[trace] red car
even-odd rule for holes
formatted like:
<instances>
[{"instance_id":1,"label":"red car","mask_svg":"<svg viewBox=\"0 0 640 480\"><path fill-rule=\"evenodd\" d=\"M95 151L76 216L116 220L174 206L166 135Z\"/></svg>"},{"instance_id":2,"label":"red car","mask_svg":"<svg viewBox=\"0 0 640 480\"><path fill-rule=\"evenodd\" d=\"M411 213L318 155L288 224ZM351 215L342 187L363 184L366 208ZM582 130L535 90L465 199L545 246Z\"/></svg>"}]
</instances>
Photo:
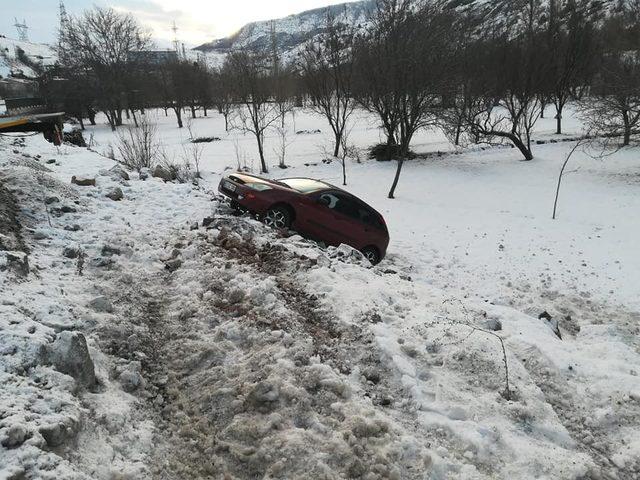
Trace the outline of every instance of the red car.
<instances>
[{"instance_id":1,"label":"red car","mask_svg":"<svg viewBox=\"0 0 640 480\"><path fill-rule=\"evenodd\" d=\"M218 188L220 193L229 198L234 206L257 215L268 225L280 229L292 228L304 236L335 246L346 244L362 252L372 264L378 264L385 256L390 237L383 216L361 200L341 189L324 182L307 178L292 178L277 180L271 180L243 173L234 173L222 178Z\"/></svg>"}]
</instances>

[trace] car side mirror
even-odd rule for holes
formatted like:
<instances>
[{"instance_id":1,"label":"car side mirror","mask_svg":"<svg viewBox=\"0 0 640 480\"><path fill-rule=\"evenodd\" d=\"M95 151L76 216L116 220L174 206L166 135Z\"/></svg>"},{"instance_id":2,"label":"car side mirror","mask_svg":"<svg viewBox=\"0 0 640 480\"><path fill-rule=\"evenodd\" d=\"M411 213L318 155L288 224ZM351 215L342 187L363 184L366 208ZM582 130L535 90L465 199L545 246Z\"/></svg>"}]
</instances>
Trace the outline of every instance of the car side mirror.
<instances>
[{"instance_id":1,"label":"car side mirror","mask_svg":"<svg viewBox=\"0 0 640 480\"><path fill-rule=\"evenodd\" d=\"M327 206L327 208L330 204L330 200L328 198L321 196L322 197L318 197L316 201L319 205Z\"/></svg>"}]
</instances>

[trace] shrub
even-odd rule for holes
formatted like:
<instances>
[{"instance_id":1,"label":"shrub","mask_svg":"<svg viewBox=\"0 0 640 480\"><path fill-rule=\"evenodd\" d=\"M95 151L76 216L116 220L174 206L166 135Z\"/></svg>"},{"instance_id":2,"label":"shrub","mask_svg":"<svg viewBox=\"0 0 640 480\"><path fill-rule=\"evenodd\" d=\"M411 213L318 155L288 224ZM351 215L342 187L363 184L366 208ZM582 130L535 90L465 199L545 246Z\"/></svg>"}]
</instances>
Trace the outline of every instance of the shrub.
<instances>
[{"instance_id":1,"label":"shrub","mask_svg":"<svg viewBox=\"0 0 640 480\"><path fill-rule=\"evenodd\" d=\"M157 130L155 125L149 123L143 116L138 127L127 127L124 133L119 133L117 148L120 155L117 161L127 168L139 171L145 168L152 168L156 164L160 149L157 139Z\"/></svg>"},{"instance_id":2,"label":"shrub","mask_svg":"<svg viewBox=\"0 0 640 480\"><path fill-rule=\"evenodd\" d=\"M378 161L389 161L400 157L401 149L400 145L392 144L380 143L370 148L369 155L369 159L374 159ZM404 158L415 158L415 154L413 152L409 152L409 154Z\"/></svg>"}]
</instances>

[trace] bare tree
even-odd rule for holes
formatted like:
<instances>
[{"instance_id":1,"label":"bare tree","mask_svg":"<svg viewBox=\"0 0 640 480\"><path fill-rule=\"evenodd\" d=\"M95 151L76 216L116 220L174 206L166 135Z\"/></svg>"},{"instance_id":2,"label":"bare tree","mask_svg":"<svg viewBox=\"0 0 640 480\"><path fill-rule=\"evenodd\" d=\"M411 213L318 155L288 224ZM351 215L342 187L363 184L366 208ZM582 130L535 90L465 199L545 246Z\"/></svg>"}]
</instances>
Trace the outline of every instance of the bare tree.
<instances>
[{"instance_id":1,"label":"bare tree","mask_svg":"<svg viewBox=\"0 0 640 480\"><path fill-rule=\"evenodd\" d=\"M131 15L120 13L110 8L106 9L95 7L79 17L70 17L59 33L58 52L60 62L65 68L91 72L96 83L97 101L104 112L113 130L122 123L122 111L124 107L127 90L126 80L131 72L132 52L144 50L150 46L150 37Z\"/></svg>"},{"instance_id":2,"label":"bare tree","mask_svg":"<svg viewBox=\"0 0 640 480\"><path fill-rule=\"evenodd\" d=\"M201 178L200 164L201 162L204 148L202 144L191 142L183 146L183 150L182 157L184 170L190 172L192 168L194 171L192 176L194 181Z\"/></svg>"},{"instance_id":3,"label":"bare tree","mask_svg":"<svg viewBox=\"0 0 640 480\"><path fill-rule=\"evenodd\" d=\"M231 82L231 73L228 63L224 67L214 73L212 80L212 91L213 103L216 107L220 115L223 115L225 122L225 131L229 132L229 118L234 104L233 93L233 88Z\"/></svg>"},{"instance_id":4,"label":"bare tree","mask_svg":"<svg viewBox=\"0 0 640 480\"><path fill-rule=\"evenodd\" d=\"M177 59L160 66L163 71L161 77L165 83L164 87L166 90L166 105L175 112L178 128L183 128L184 124L182 116L184 110L188 105L191 109L193 119L195 116L195 108L196 98L194 77L196 68L191 62L187 62L183 60Z\"/></svg>"},{"instance_id":5,"label":"bare tree","mask_svg":"<svg viewBox=\"0 0 640 480\"><path fill-rule=\"evenodd\" d=\"M150 168L154 166L160 153L160 147L157 140L157 128L143 116L137 128L127 126L125 131L118 134L118 138L117 149L120 157L115 159L127 168L139 171L145 168Z\"/></svg>"},{"instance_id":6,"label":"bare tree","mask_svg":"<svg viewBox=\"0 0 640 480\"><path fill-rule=\"evenodd\" d=\"M581 145L582 146L586 141L590 137L585 136L574 145L566 156L559 173L557 183L553 209L552 219L555 220L557 215L557 210L560 192L562 181L567 167L570 160Z\"/></svg>"},{"instance_id":7,"label":"bare tree","mask_svg":"<svg viewBox=\"0 0 640 480\"><path fill-rule=\"evenodd\" d=\"M596 39L595 30L585 13L576 3L570 2L562 9L558 0L551 0L547 8L548 16L547 27L544 33L545 43L548 66L547 73L543 79L544 87L541 99L549 100L554 104L556 113L556 133L561 135L564 108L571 98L578 95L578 92L586 88L591 78L596 56ZM541 102L541 117L544 112L545 103Z\"/></svg>"},{"instance_id":8,"label":"bare tree","mask_svg":"<svg viewBox=\"0 0 640 480\"><path fill-rule=\"evenodd\" d=\"M599 59L600 67L591 90L591 96L583 98L580 109L583 118L589 127L599 135L608 137L619 136L623 138L622 146L629 146L633 134L640 130L640 0L623 3L619 12L607 20L602 30L603 50Z\"/></svg>"},{"instance_id":9,"label":"bare tree","mask_svg":"<svg viewBox=\"0 0 640 480\"><path fill-rule=\"evenodd\" d=\"M346 23L339 22L329 9L326 17L324 31L319 39L314 39L307 44L301 55L299 62L303 83L311 102L311 109L324 116L327 120L334 134L334 157L338 157L347 123L356 106L356 101L352 98L353 66L352 50L354 35L354 29Z\"/></svg>"},{"instance_id":10,"label":"bare tree","mask_svg":"<svg viewBox=\"0 0 640 480\"><path fill-rule=\"evenodd\" d=\"M235 105L236 117L239 121L239 127L246 132L252 133L256 139L261 165L261 173L269 173L264 153L264 142L265 132L280 119L281 113L278 104L273 101L273 78L270 72L267 57L256 52L239 51L231 54L227 57L225 67L230 71L234 92L234 96L238 101Z\"/></svg>"},{"instance_id":11,"label":"bare tree","mask_svg":"<svg viewBox=\"0 0 640 480\"><path fill-rule=\"evenodd\" d=\"M289 138L288 131L285 127L279 126L275 128L277 135L278 142L277 146L274 150L279 162L278 164L279 168L284 169L289 167L286 164L286 158L288 149L294 142Z\"/></svg>"},{"instance_id":12,"label":"bare tree","mask_svg":"<svg viewBox=\"0 0 640 480\"><path fill-rule=\"evenodd\" d=\"M544 49L539 48L541 32L537 19L540 15L540 7L537 1L529 0L520 14L519 22L516 27L493 33L485 38L479 39L477 44L482 45L477 57L478 67L472 70L472 97L469 102L467 125L473 136L488 141L497 138L508 140L521 152L526 161L534 158L531 147L533 129L541 113L541 96L548 65Z\"/></svg>"},{"instance_id":13,"label":"bare tree","mask_svg":"<svg viewBox=\"0 0 640 480\"><path fill-rule=\"evenodd\" d=\"M359 74L356 91L360 102L366 109L377 114L387 137L388 152L397 157L396 174L388 196L393 199L404 161L409 155L412 138L417 130L435 124L436 113L442 106L442 99L448 88L446 81L451 70L451 25L455 14L449 10L443 9L436 3L424 3L407 0L379 0L376 11L373 16L371 30L363 40L356 42L355 49L356 70Z\"/></svg>"}]
</instances>

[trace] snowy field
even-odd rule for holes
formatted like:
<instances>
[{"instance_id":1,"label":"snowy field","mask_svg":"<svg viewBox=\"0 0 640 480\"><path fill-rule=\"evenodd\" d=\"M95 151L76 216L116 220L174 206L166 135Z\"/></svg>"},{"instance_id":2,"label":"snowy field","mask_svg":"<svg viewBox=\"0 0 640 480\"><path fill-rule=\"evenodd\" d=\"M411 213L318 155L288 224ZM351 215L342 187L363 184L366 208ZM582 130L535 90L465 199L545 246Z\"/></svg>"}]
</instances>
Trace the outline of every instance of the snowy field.
<instances>
[{"instance_id":1,"label":"snowy field","mask_svg":"<svg viewBox=\"0 0 640 480\"><path fill-rule=\"evenodd\" d=\"M632 479L640 477L640 248L638 244L640 200L640 152L634 147L599 160L580 150L573 159L561 193L558 220L551 220L556 177L571 143L535 145L533 162L521 162L516 149L498 148L457 153L439 132L421 132L413 147L418 153L452 152L406 163L395 200L386 199L396 164L364 160L366 147L381 140L374 120L360 112L349 140L363 150L363 164L349 162L347 188L385 214L392 239L388 258L375 268L365 265L347 249L322 250L296 236L278 236L251 219L230 217L213 198L221 173L240 164L259 170L254 139L239 132L225 133L223 117L197 118L191 126L195 136L217 136L221 140L204 145L201 186L165 183L155 178L125 180L106 157L74 146L53 147L39 137L16 140L0 137L0 182L15 193L20 234L3 224L0 239L7 249L28 251L28 275L20 271L22 252L0 254L0 478L91 479L310 479ZM327 126L317 117L300 112L289 123L288 170L276 167L277 137L267 137L271 177L310 176L341 184L341 165L322 162L331 146ZM188 129L177 130L172 116L152 113L167 152L178 160L188 139ZM86 130L97 153L116 143L106 124ZM535 139L553 139L554 119L540 121ZM97 179L95 187L70 185L73 176ZM579 121L567 118L568 135L580 131ZM123 190L121 202L105 197L116 188ZM206 230L201 219L215 217Z\"/></svg>"},{"instance_id":2,"label":"snowy field","mask_svg":"<svg viewBox=\"0 0 640 480\"><path fill-rule=\"evenodd\" d=\"M366 160L366 148L383 140L374 117L359 112L352 123L348 142L362 149L363 164L348 162L348 190L362 198L385 215L391 234L390 261L401 264L422 280L453 291L457 294L498 302L541 303L540 295L572 297L558 300L567 304L592 299L599 303L640 310L640 246L636 240L638 233L637 213L640 209L640 167L638 149L630 149L602 159L591 158L601 152L594 148L578 152L570 163L561 193L558 220L551 220L557 178L561 165L574 143L560 143L534 146L535 161L523 163L516 149L495 149L409 162L405 165L395 201L386 198L395 170L395 162L382 163ZM332 150L331 131L321 117L299 112L288 121L287 171L277 168L277 150L281 140L276 134L267 135L265 146L271 177L310 176L338 185L342 183L341 165L337 162L322 164ZM197 117L192 123L193 137L219 137L221 141L204 144L202 168L206 181L215 188L222 173L241 164L259 174L259 159L253 136L236 131L225 132L223 118L213 112L211 118ZM157 119L161 138L172 158L179 162L190 134L187 128L177 129L174 116L154 113L149 116ZM453 151L453 147L439 131L420 131L412 147L418 153ZM104 125L88 128L87 136L93 135L97 151L106 151L108 144L116 145L112 132ZM555 119L540 119L534 141L555 138ZM575 137L582 127L570 111L565 120L566 135ZM320 129L320 134L294 134L302 131L313 132Z\"/></svg>"}]
</instances>

